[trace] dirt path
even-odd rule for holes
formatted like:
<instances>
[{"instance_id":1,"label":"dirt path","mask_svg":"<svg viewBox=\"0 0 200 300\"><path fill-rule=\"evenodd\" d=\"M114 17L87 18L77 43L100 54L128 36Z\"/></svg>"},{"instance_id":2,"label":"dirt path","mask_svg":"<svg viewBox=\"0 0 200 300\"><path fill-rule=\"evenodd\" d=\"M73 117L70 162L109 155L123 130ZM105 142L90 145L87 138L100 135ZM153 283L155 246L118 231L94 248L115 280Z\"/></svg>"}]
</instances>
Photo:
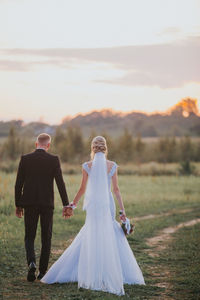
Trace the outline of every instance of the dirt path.
<instances>
[{"instance_id":1,"label":"dirt path","mask_svg":"<svg viewBox=\"0 0 200 300\"><path fill-rule=\"evenodd\" d=\"M148 249L148 254L153 257L158 256L159 256L159 252L165 249L167 245L167 242L173 238L171 235L181 228L196 225L194 224L200 223L200 218L198 218L186 222L180 223L178 225L171 227L164 228L164 229L159 232L159 234L153 237L147 239L146 242L148 246L153 247L153 249Z\"/></svg>"},{"instance_id":2,"label":"dirt path","mask_svg":"<svg viewBox=\"0 0 200 300\"><path fill-rule=\"evenodd\" d=\"M193 211L191 210L193 209L183 209L177 210L179 209L175 209L170 211L169 212L157 214L152 214L139 217L137 217L133 218L134 221L138 221L142 220L151 219L164 216L168 216L174 214L183 214L189 212Z\"/></svg>"},{"instance_id":3,"label":"dirt path","mask_svg":"<svg viewBox=\"0 0 200 300\"><path fill-rule=\"evenodd\" d=\"M198 223L200 223L200 217L189 221L180 223L175 226L167 227L159 231L157 235L153 237L146 239L146 244L151 248L146 250L149 256L154 257L158 257L161 253L173 239L173 233L184 227L193 226ZM150 270L151 275L156 281L155 286L165 289L159 299L173 300L175 299L170 296L170 292L173 288L171 284L167 279L173 276L169 272L167 266L162 266L162 270L159 264L155 264L150 266ZM134 218L134 221L138 221L143 220L156 218L164 216L169 216L175 214L182 214L187 213L192 211L193 209L176 209L160 214L152 214L144 216ZM63 249L53 249L52 252L55 255L61 255L64 251L71 243L73 241L73 237L72 237L64 243Z\"/></svg>"},{"instance_id":4,"label":"dirt path","mask_svg":"<svg viewBox=\"0 0 200 300\"><path fill-rule=\"evenodd\" d=\"M175 209L168 212L159 214L152 214L139 217L136 217L132 220L137 221L149 219L151 219L164 216L168 216L174 214L183 214L192 211L192 209L185 209L177 210L179 209ZM61 255L64 251L71 243L73 241L74 237L72 237L64 243L64 247L62 249L56 248L51 250L52 254L59 255Z\"/></svg>"},{"instance_id":5,"label":"dirt path","mask_svg":"<svg viewBox=\"0 0 200 300\"><path fill-rule=\"evenodd\" d=\"M172 234L184 227L194 226L196 224L200 223L200 218L199 218L188 221L180 223L175 226L162 229L159 233L159 234L146 240L147 245L151 247L151 248L146 250L149 256L154 257L159 257L162 251L163 250L167 247L168 243L173 240L173 238ZM168 293L169 295L169 293L172 288L172 286L170 282L165 279L172 277L171 276L170 272L167 267L168 266L163 267L162 265L162 270L161 272L159 264L156 264L150 268L150 271L153 277L160 281L156 283L155 282L155 286L165 288L165 292L164 293L161 297L163 297L159 299L165 299L172 300L174 299L166 295Z\"/></svg>"}]
</instances>

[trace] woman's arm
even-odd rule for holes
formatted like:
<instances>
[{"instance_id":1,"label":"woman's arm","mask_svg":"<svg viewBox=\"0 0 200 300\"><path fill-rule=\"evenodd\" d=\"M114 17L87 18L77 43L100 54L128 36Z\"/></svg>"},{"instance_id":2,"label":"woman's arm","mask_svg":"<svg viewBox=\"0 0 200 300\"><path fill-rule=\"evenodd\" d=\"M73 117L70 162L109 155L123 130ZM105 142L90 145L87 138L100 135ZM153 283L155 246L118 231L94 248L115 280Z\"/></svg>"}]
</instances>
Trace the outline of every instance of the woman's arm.
<instances>
[{"instance_id":1,"label":"woman's arm","mask_svg":"<svg viewBox=\"0 0 200 300\"><path fill-rule=\"evenodd\" d=\"M117 171L116 171L112 178L113 190L114 193L118 201L120 208L121 212L122 210L122 215L120 216L121 220L125 221L126 216L123 202L120 191L118 183L118 180Z\"/></svg>"},{"instance_id":2,"label":"woman's arm","mask_svg":"<svg viewBox=\"0 0 200 300\"><path fill-rule=\"evenodd\" d=\"M80 187L73 201L73 203L76 207L82 195L85 193L87 181L88 180L88 176L87 172L83 169L82 170L82 179Z\"/></svg>"}]
</instances>

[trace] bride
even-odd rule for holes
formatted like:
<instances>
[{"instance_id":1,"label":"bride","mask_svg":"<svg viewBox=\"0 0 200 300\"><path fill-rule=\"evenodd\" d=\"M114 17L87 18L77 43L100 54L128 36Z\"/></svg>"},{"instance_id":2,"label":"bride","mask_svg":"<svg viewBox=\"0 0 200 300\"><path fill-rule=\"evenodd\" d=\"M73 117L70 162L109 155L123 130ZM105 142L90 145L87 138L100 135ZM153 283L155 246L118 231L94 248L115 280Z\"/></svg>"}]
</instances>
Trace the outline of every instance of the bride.
<instances>
[{"instance_id":1,"label":"bride","mask_svg":"<svg viewBox=\"0 0 200 300\"><path fill-rule=\"evenodd\" d=\"M92 140L91 149L91 161L83 163L82 180L80 188L73 201L73 205L77 206L79 200L85 192L83 209L86 210L86 219L84 225L71 244L51 267L41 281L48 284L57 283L78 282L78 287L94 290L103 291L119 295L125 295L123 284L145 284L142 273L120 225L115 219L116 212L114 199L111 190L111 183L112 181L114 193L119 203L121 211L121 220L125 220L126 216L122 199L118 185L117 172L117 164L106 159L107 153L107 147L105 138L101 136L97 136Z\"/></svg>"}]
</instances>

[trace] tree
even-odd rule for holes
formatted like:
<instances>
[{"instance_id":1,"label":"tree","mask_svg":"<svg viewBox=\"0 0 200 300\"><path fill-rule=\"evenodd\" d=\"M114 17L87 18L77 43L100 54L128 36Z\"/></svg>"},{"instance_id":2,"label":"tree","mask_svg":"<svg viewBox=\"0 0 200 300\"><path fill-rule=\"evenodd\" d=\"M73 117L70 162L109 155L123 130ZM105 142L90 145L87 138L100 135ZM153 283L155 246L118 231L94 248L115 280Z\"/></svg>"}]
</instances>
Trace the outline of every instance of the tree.
<instances>
[{"instance_id":1,"label":"tree","mask_svg":"<svg viewBox=\"0 0 200 300\"><path fill-rule=\"evenodd\" d=\"M132 134L129 132L127 128L125 128L124 131L123 135L119 138L118 145L118 155L120 160L124 162L128 162L133 160L134 152L134 147Z\"/></svg>"},{"instance_id":2,"label":"tree","mask_svg":"<svg viewBox=\"0 0 200 300\"><path fill-rule=\"evenodd\" d=\"M112 160L115 160L116 159L116 155L117 151L116 150L116 146L113 140L110 135L106 132L105 131L101 133L101 137L102 135L106 140L108 151L108 158Z\"/></svg>"},{"instance_id":3,"label":"tree","mask_svg":"<svg viewBox=\"0 0 200 300\"><path fill-rule=\"evenodd\" d=\"M54 138L54 144L56 147L60 144L63 143L64 139L65 139L65 135L63 131L60 127L57 127Z\"/></svg>"},{"instance_id":4,"label":"tree","mask_svg":"<svg viewBox=\"0 0 200 300\"><path fill-rule=\"evenodd\" d=\"M174 137L166 137L164 138L160 138L157 145L157 155L156 160L158 160L160 162L168 163L176 161L177 157L177 145L176 138Z\"/></svg>"},{"instance_id":5,"label":"tree","mask_svg":"<svg viewBox=\"0 0 200 300\"><path fill-rule=\"evenodd\" d=\"M137 162L139 162L140 163L143 158L143 155L145 147L145 143L142 141L140 133L139 135L138 133L137 138L135 142L135 146L136 158Z\"/></svg>"},{"instance_id":6,"label":"tree","mask_svg":"<svg viewBox=\"0 0 200 300\"><path fill-rule=\"evenodd\" d=\"M180 152L181 152L180 154L181 158L183 161L188 160L192 160L193 158L193 146L191 140L189 136L185 136L185 137L181 139L180 144Z\"/></svg>"},{"instance_id":7,"label":"tree","mask_svg":"<svg viewBox=\"0 0 200 300\"><path fill-rule=\"evenodd\" d=\"M168 162L173 162L177 161L177 142L175 137L172 137L170 140L169 147L168 158Z\"/></svg>"},{"instance_id":8,"label":"tree","mask_svg":"<svg viewBox=\"0 0 200 300\"><path fill-rule=\"evenodd\" d=\"M66 137L67 141L67 145L68 153L70 161L77 161L77 162L81 160L84 154L84 142L82 132L80 128L78 127L73 128L71 126L67 128L67 135Z\"/></svg>"},{"instance_id":9,"label":"tree","mask_svg":"<svg viewBox=\"0 0 200 300\"><path fill-rule=\"evenodd\" d=\"M197 99L193 99L188 97L183 99L170 109L169 112L175 114L180 114L186 117L187 117L191 114L199 115L198 114L198 112Z\"/></svg>"},{"instance_id":10,"label":"tree","mask_svg":"<svg viewBox=\"0 0 200 300\"><path fill-rule=\"evenodd\" d=\"M7 157L13 160L16 159L20 152L20 141L18 137L14 127L11 127L9 131L9 134L7 139L3 147L4 148L4 152Z\"/></svg>"},{"instance_id":11,"label":"tree","mask_svg":"<svg viewBox=\"0 0 200 300\"><path fill-rule=\"evenodd\" d=\"M65 132L59 127L57 127L54 138L53 137L53 142L52 147L53 151L54 151L60 155L62 161L67 162L69 157L67 141L67 138Z\"/></svg>"},{"instance_id":12,"label":"tree","mask_svg":"<svg viewBox=\"0 0 200 300\"><path fill-rule=\"evenodd\" d=\"M93 129L92 129L90 133L90 135L86 141L85 144L85 148L84 152L85 154L86 160L88 160L91 158L89 157L91 150L91 143L94 137L98 136L97 135L96 131Z\"/></svg>"},{"instance_id":13,"label":"tree","mask_svg":"<svg viewBox=\"0 0 200 300\"><path fill-rule=\"evenodd\" d=\"M84 142L82 132L80 128L81 127L75 127L74 130L73 141L73 145L76 156L78 160L82 159L82 158L84 154Z\"/></svg>"}]
</instances>

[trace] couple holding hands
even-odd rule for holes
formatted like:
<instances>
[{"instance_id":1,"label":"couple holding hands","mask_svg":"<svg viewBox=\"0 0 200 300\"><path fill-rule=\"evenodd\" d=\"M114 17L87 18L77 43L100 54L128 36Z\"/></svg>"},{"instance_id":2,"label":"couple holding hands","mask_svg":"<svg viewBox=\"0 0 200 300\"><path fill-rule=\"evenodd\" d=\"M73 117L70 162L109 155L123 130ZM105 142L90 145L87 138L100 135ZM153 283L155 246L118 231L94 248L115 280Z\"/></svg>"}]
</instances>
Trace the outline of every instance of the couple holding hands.
<instances>
[{"instance_id":1,"label":"couple holding hands","mask_svg":"<svg viewBox=\"0 0 200 300\"><path fill-rule=\"evenodd\" d=\"M145 284L142 273L119 222L116 221L116 209L114 199L111 190L111 184L120 207L120 219L125 222L126 218L123 202L118 184L117 169L117 163L107 160L107 145L104 137L98 136L93 139L91 145L91 160L82 164L82 178L80 187L72 203L69 202L58 156L47 153L51 142L51 138L47 133L42 133L37 137L36 144L36 151L22 156L19 164L15 186L15 194L16 216L20 218L24 215L25 233L25 245L28 268L27 280L31 282L36 279L36 264L34 245L39 217L41 228L41 241L42 245L39 263L39 271L37 279L46 284L73 282L78 282L78 287L94 290L99 290L119 295L125 295L123 284ZM81 197L85 193L83 208L86 212L86 218L85 223L71 244L51 267L47 272L51 246L54 204L54 178L63 204L63 217L66 218L73 216L73 211Z\"/></svg>"}]
</instances>

